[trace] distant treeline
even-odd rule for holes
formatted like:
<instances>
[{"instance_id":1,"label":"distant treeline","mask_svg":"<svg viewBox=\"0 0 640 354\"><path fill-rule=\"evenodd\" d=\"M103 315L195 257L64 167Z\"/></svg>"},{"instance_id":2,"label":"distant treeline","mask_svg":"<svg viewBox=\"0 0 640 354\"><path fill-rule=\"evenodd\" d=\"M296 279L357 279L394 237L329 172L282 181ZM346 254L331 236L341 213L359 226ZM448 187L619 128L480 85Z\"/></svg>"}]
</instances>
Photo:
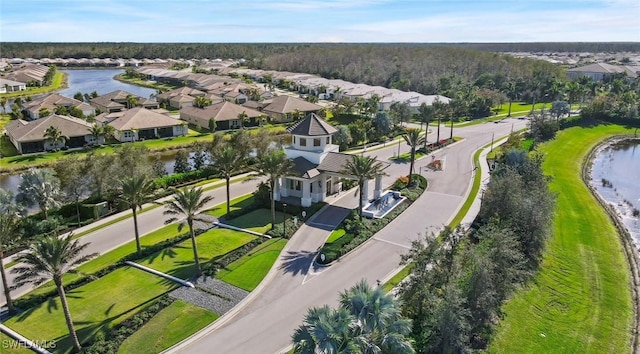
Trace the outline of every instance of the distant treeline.
<instances>
[{"instance_id":1,"label":"distant treeline","mask_svg":"<svg viewBox=\"0 0 640 354\"><path fill-rule=\"evenodd\" d=\"M141 43L119 42L69 43L5 42L0 44L3 57L12 58L132 58L140 59L145 58L183 58L188 59L197 58L248 59L263 58L276 53L289 53L308 48L352 48L356 47L367 48L411 48L452 47L494 52L621 52L625 51L640 52L640 42L623 42L527 43L349 43L345 44L323 43Z\"/></svg>"},{"instance_id":2,"label":"distant treeline","mask_svg":"<svg viewBox=\"0 0 640 354\"><path fill-rule=\"evenodd\" d=\"M299 48L293 53L272 54L255 60L249 64L256 68L316 74L323 77L405 90L411 90L426 94L441 93L449 88L451 82L473 83L482 75L498 76L522 79L527 82L537 73L544 73L544 76L562 78L564 73L562 68L541 60L515 58L508 55L454 47L396 44L392 45L364 44L318 46Z\"/></svg>"}]
</instances>

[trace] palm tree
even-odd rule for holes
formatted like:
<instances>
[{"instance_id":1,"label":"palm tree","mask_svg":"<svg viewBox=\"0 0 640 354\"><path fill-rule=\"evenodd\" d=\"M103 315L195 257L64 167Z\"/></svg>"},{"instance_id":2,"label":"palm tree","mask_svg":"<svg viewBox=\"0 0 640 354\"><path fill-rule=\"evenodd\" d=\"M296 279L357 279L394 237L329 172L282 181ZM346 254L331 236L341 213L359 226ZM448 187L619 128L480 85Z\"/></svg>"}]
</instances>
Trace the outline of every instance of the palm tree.
<instances>
[{"instance_id":1,"label":"palm tree","mask_svg":"<svg viewBox=\"0 0 640 354\"><path fill-rule=\"evenodd\" d=\"M197 108L204 108L210 105L211 105L212 101L211 99L201 96L197 96L199 97L196 97L193 103L193 106Z\"/></svg>"},{"instance_id":2,"label":"palm tree","mask_svg":"<svg viewBox=\"0 0 640 354\"><path fill-rule=\"evenodd\" d=\"M64 136L60 129L54 126L49 126L45 131L43 137L50 142L54 149L56 149L58 145L59 141L60 142L64 144L66 142L67 138L68 137Z\"/></svg>"},{"instance_id":3,"label":"palm tree","mask_svg":"<svg viewBox=\"0 0 640 354\"><path fill-rule=\"evenodd\" d=\"M340 306L336 309L332 309L325 305L319 308L311 308L305 317L302 325L296 329L292 339L294 344L294 353L391 353L410 354L414 353L411 341L404 337L411 331L411 321L402 318L400 306L394 298L385 294L381 288L372 289L364 280L355 286L340 294Z\"/></svg>"},{"instance_id":4,"label":"palm tree","mask_svg":"<svg viewBox=\"0 0 640 354\"><path fill-rule=\"evenodd\" d=\"M126 105L128 109L129 109L133 108L139 104L139 101L137 97L132 95L127 95L126 98Z\"/></svg>"},{"instance_id":5,"label":"palm tree","mask_svg":"<svg viewBox=\"0 0 640 354\"><path fill-rule=\"evenodd\" d=\"M3 289L9 312L14 314L15 310L10 292L11 289L8 284L3 262L3 257L4 247L8 246L10 242L16 240L20 221L26 214L25 208L15 202L14 201L13 193L4 189L0 189L0 275L2 278Z\"/></svg>"},{"instance_id":6,"label":"palm tree","mask_svg":"<svg viewBox=\"0 0 640 354\"><path fill-rule=\"evenodd\" d=\"M441 102L437 97L432 104L434 110L434 114L437 119L438 123L437 132L437 142L439 145L440 141L440 128L441 122L446 104L447 103Z\"/></svg>"},{"instance_id":7,"label":"palm tree","mask_svg":"<svg viewBox=\"0 0 640 354\"><path fill-rule=\"evenodd\" d=\"M18 274L14 282L17 287L28 284L39 285L48 280L53 280L60 298L66 322L75 350L80 352L81 348L74 326L69 309L62 281L63 275L67 273L76 273L72 268L89 260L98 254L93 254L81 255L89 244L79 244L79 240L72 240L74 234L70 234L65 237L50 236L36 239L30 246L27 253L20 254L16 261L23 264L14 268L11 273Z\"/></svg>"},{"instance_id":8,"label":"palm tree","mask_svg":"<svg viewBox=\"0 0 640 354\"><path fill-rule=\"evenodd\" d=\"M419 111L421 122L425 123L424 147L426 151L427 141L427 137L428 133L429 123L433 120L435 111L433 106L422 103L420 107L419 106Z\"/></svg>"},{"instance_id":9,"label":"palm tree","mask_svg":"<svg viewBox=\"0 0 640 354\"><path fill-rule=\"evenodd\" d=\"M420 129L416 128L407 128L403 137L405 141L410 147L410 169L408 179L409 177L407 186L410 186L412 182L412 176L414 168L415 156L416 150L420 145L424 144L425 137L421 135Z\"/></svg>"},{"instance_id":10,"label":"palm tree","mask_svg":"<svg viewBox=\"0 0 640 354\"><path fill-rule=\"evenodd\" d=\"M271 200L272 227L274 227L276 223L275 212L275 188L277 179L286 175L292 169L293 165L292 161L288 159L283 150L271 149L259 155L256 162L253 166L254 171L263 176L267 176L269 180L269 185L271 192L270 198Z\"/></svg>"},{"instance_id":11,"label":"palm tree","mask_svg":"<svg viewBox=\"0 0 640 354\"><path fill-rule=\"evenodd\" d=\"M115 128L112 126L108 124L107 124L103 126L102 127L102 135L107 145L110 145L109 141L114 138L115 134Z\"/></svg>"},{"instance_id":12,"label":"palm tree","mask_svg":"<svg viewBox=\"0 0 640 354\"><path fill-rule=\"evenodd\" d=\"M241 126L244 130L245 127L245 123L248 123L249 119L249 118L245 111L240 112L237 117L239 121L240 119Z\"/></svg>"},{"instance_id":13,"label":"palm tree","mask_svg":"<svg viewBox=\"0 0 640 354\"><path fill-rule=\"evenodd\" d=\"M103 130L102 126L98 124L94 124L90 129L90 133L94 138L97 144L99 138L103 135Z\"/></svg>"},{"instance_id":14,"label":"palm tree","mask_svg":"<svg viewBox=\"0 0 640 354\"><path fill-rule=\"evenodd\" d=\"M314 354L317 353L354 353L358 352L357 347L350 333L350 327L352 324L352 319L347 310L343 309L332 309L325 305L322 307L309 309L302 325L296 329L292 338L294 345L294 353Z\"/></svg>"},{"instance_id":15,"label":"palm tree","mask_svg":"<svg viewBox=\"0 0 640 354\"><path fill-rule=\"evenodd\" d=\"M411 332L411 321L402 317L400 304L390 295L385 294L382 288L378 287L374 289L363 279L353 287L340 294L340 308L346 309L355 320L355 332L360 337L358 341L361 353L414 353L411 342L403 337Z\"/></svg>"},{"instance_id":16,"label":"palm tree","mask_svg":"<svg viewBox=\"0 0 640 354\"><path fill-rule=\"evenodd\" d=\"M139 176L134 175L134 176L125 178L120 181L121 189L121 193L118 198L127 205L127 207L131 209L133 217L134 224L135 238L138 256L141 252L137 215L137 210L139 209L152 198L155 187L153 180L147 179L145 175Z\"/></svg>"},{"instance_id":17,"label":"palm tree","mask_svg":"<svg viewBox=\"0 0 640 354\"><path fill-rule=\"evenodd\" d=\"M363 217L362 214L364 194L364 184L371 179L384 174L383 170L386 168L383 163L371 157L359 155L353 155L352 159L346 163L342 173L356 178L358 182L359 192L359 207L358 211L361 221Z\"/></svg>"},{"instance_id":18,"label":"palm tree","mask_svg":"<svg viewBox=\"0 0 640 354\"><path fill-rule=\"evenodd\" d=\"M204 220L198 214L204 209L205 205L214 198L210 196L203 196L203 188L191 188L189 189L180 189L174 194L173 198L165 203L164 215L179 215L185 217L186 224L189 228L196 269L196 276L201 276L201 269L193 225L194 221ZM167 224L177 221L177 217L172 217L164 222ZM181 222L178 227L179 232L183 229L185 223Z\"/></svg>"},{"instance_id":19,"label":"palm tree","mask_svg":"<svg viewBox=\"0 0 640 354\"><path fill-rule=\"evenodd\" d=\"M21 182L18 188L18 193L15 199L20 203L30 207L37 204L43 214L44 219L48 219L48 211L53 208L59 207L64 196L61 190L59 178L55 177L54 173L50 168L36 169L31 169L21 175Z\"/></svg>"},{"instance_id":20,"label":"palm tree","mask_svg":"<svg viewBox=\"0 0 640 354\"><path fill-rule=\"evenodd\" d=\"M213 162L212 168L224 177L226 182L226 194L227 214L230 214L230 178L236 173L244 168L246 156L242 156L242 154L230 144L225 142L223 145L211 150L211 154Z\"/></svg>"}]
</instances>

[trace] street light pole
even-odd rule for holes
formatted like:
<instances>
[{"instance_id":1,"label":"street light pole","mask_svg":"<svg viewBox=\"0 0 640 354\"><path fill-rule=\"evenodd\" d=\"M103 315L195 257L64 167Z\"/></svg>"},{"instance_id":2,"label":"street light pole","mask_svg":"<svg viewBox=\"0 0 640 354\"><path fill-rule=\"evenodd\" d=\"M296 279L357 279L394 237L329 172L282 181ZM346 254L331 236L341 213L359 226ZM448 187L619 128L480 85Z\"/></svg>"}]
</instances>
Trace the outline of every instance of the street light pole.
<instances>
[{"instance_id":1,"label":"street light pole","mask_svg":"<svg viewBox=\"0 0 640 354\"><path fill-rule=\"evenodd\" d=\"M400 156L400 148L401 140L398 140L398 151L397 155L399 159Z\"/></svg>"},{"instance_id":2,"label":"street light pole","mask_svg":"<svg viewBox=\"0 0 640 354\"><path fill-rule=\"evenodd\" d=\"M283 203L283 238L286 238L286 212L287 204L285 203Z\"/></svg>"}]
</instances>

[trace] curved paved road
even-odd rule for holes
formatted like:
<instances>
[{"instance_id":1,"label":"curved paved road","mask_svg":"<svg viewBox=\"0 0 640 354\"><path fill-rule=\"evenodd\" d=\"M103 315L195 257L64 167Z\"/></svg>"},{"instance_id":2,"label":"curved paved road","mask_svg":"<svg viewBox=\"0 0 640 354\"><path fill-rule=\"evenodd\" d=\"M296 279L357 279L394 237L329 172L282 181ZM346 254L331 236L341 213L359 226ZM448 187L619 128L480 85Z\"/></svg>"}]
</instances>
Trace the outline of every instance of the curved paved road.
<instances>
[{"instance_id":1,"label":"curved paved road","mask_svg":"<svg viewBox=\"0 0 640 354\"><path fill-rule=\"evenodd\" d=\"M463 202L473 175L472 156L478 148L491 142L493 132L496 139L526 126L526 120L508 119L498 123L488 123L462 128L455 128L454 134L466 139L435 153L437 157L445 160L444 171L434 172L424 172L429 181L428 190L408 209L362 246L330 267L317 269L311 267L313 257L330 232L331 225L336 225L357 202L352 193L344 193L340 200L303 226L289 242L271 272L252 296L253 300L249 301L175 348L170 352L191 353L213 352L220 353L270 353L279 352L290 344L290 339L296 327L300 324L308 308L328 304L333 307L337 304L339 292L364 278L371 284L387 278L397 270L401 254L406 253L412 241L420 238L420 234L440 230L456 213ZM384 182L387 186L398 176L407 174L408 164L392 164L387 171L390 175ZM392 157L397 149L396 145L368 153L381 159ZM427 158L416 162L416 170L428 162ZM441 136L448 136L448 129L444 129ZM402 143L402 151L407 151L406 144Z\"/></svg>"}]
</instances>

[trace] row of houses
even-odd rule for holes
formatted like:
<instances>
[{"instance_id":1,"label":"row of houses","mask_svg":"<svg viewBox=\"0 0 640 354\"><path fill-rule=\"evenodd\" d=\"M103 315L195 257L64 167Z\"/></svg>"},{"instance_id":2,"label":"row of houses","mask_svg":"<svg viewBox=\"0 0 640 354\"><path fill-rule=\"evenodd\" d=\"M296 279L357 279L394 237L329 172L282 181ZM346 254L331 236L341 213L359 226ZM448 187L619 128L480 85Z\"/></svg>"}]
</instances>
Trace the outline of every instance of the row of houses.
<instances>
[{"instance_id":1,"label":"row of houses","mask_svg":"<svg viewBox=\"0 0 640 354\"><path fill-rule=\"evenodd\" d=\"M10 72L4 73L0 79L0 93L22 91L26 90L27 86L42 86L49 68L46 66L38 64L24 64L19 66L18 66Z\"/></svg>"},{"instance_id":2,"label":"row of houses","mask_svg":"<svg viewBox=\"0 0 640 354\"><path fill-rule=\"evenodd\" d=\"M240 61L228 59L177 59L145 58L140 59L130 58L36 58L0 58L0 70L6 70L16 65L29 64L56 65L60 67L90 67L94 66L103 67L136 67L150 65L169 65L178 64L197 65L204 70L208 70L236 65Z\"/></svg>"},{"instance_id":3,"label":"row of houses","mask_svg":"<svg viewBox=\"0 0 640 354\"><path fill-rule=\"evenodd\" d=\"M602 81L616 75L623 75L630 79L634 79L640 76L640 66L622 65L614 65L606 63L595 63L593 64L567 69L566 72L568 76L572 81L584 77L588 77L594 81Z\"/></svg>"}]
</instances>

